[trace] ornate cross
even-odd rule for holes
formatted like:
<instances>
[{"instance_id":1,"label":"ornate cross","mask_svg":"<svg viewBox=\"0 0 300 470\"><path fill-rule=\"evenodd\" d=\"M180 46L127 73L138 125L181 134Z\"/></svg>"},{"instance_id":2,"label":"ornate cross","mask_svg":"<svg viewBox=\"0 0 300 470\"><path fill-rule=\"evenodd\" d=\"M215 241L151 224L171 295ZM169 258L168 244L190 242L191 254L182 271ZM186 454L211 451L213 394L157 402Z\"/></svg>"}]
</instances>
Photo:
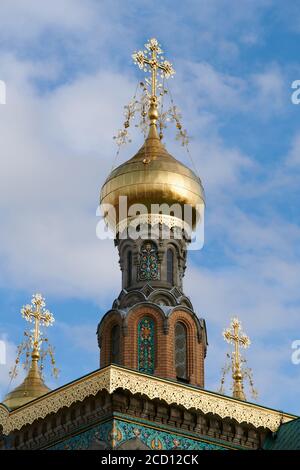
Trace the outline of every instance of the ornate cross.
<instances>
[{"instance_id":1,"label":"ornate cross","mask_svg":"<svg viewBox=\"0 0 300 470\"><path fill-rule=\"evenodd\" d=\"M31 303L22 307L21 312L23 318L27 321L34 324L33 330L27 331L24 332L24 339L17 349L17 357L13 366L9 373L12 381L18 374L18 369L21 357L25 352L25 360L23 364L25 369L31 371L35 377L40 380L40 374L43 370L44 366L44 359L48 356L50 357L52 368L52 373L54 377L58 376L59 371L55 366L54 350L49 343L48 338L44 336L41 327L46 327L51 326L54 322L54 317L52 313L45 308L46 304L44 299L41 294L34 294ZM40 348L43 344L47 348Z\"/></svg>"},{"instance_id":2,"label":"ornate cross","mask_svg":"<svg viewBox=\"0 0 300 470\"><path fill-rule=\"evenodd\" d=\"M156 97L157 75L158 71L161 71L161 76L167 78L168 78L175 74L175 70L173 68L171 63L162 57L160 61L159 56L163 54L163 51L160 46L156 38L152 38L145 45L146 50L142 51L135 52L132 56L134 60L135 64L139 65L139 68L146 72L151 71L152 80L151 81L151 92L152 98Z\"/></svg>"},{"instance_id":3,"label":"ornate cross","mask_svg":"<svg viewBox=\"0 0 300 470\"><path fill-rule=\"evenodd\" d=\"M50 311L45 309L45 299L39 294L33 295L31 305L28 304L22 307L21 312L22 316L26 320L30 322L34 322L34 329L32 339L32 358L39 358L39 353L41 340L40 339L41 335L40 326L45 326L47 327L53 324L54 318Z\"/></svg>"},{"instance_id":4,"label":"ornate cross","mask_svg":"<svg viewBox=\"0 0 300 470\"><path fill-rule=\"evenodd\" d=\"M147 73L149 72L151 77L140 83L142 91L141 97L137 98L137 88L132 100L125 108L125 120L123 129L119 129L117 133L114 137L118 146L117 158L121 145L131 141L128 130L130 126L131 121L137 113L140 115L140 121L135 127L140 127L146 139L148 130L152 137L157 137L157 120L160 129L159 138L163 139L163 130L167 127L166 122L170 121L176 124L177 131L176 140L179 140L183 146L187 146L189 141L186 130L182 129L181 116L179 111L175 105L170 91L164 85L164 81L159 81L159 78L168 79L174 75L175 71L171 63L163 57L163 51L156 38L152 38L144 45L146 49L137 51L132 54L133 61L142 70ZM163 100L164 95L169 93L171 105L167 110L163 111ZM143 163L149 163L149 159L145 158ZM158 97L157 95L157 88L161 89ZM160 100L160 112L158 112L158 103Z\"/></svg>"},{"instance_id":5,"label":"ornate cross","mask_svg":"<svg viewBox=\"0 0 300 470\"><path fill-rule=\"evenodd\" d=\"M234 344L235 348L234 354L235 356L235 364L238 369L240 369L240 354L239 350L240 346L245 348L249 347L251 343L249 337L243 333L242 334L241 328L241 324L238 318L233 318L230 325L232 329L228 328L224 330L223 335L224 339L229 343Z\"/></svg>"},{"instance_id":6,"label":"ornate cross","mask_svg":"<svg viewBox=\"0 0 300 470\"><path fill-rule=\"evenodd\" d=\"M233 396L240 399L245 400L245 395L243 389L243 374L241 369L241 365L242 361L240 355L240 347L247 348L251 343L249 337L242 332L241 328L241 324L238 318L233 318L231 322L230 327L224 330L223 335L224 339L229 343L234 345L233 361L232 368L232 376L234 381L233 388Z\"/></svg>"}]
</instances>

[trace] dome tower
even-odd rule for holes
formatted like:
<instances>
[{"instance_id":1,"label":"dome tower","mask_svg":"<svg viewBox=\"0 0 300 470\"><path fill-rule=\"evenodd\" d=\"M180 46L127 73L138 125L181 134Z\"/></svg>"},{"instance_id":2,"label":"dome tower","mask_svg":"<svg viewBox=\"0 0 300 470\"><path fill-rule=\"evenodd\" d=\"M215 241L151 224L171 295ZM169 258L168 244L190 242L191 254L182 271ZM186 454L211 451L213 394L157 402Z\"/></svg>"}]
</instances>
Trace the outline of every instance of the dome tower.
<instances>
[{"instance_id":1,"label":"dome tower","mask_svg":"<svg viewBox=\"0 0 300 470\"><path fill-rule=\"evenodd\" d=\"M58 374L58 370L55 365L54 351L43 331L44 327L51 326L54 322L54 317L52 313L44 307L46 306L45 299L39 294L34 294L32 298L31 304L24 305L21 310L22 317L27 321L34 324L34 328L29 330L24 330L24 338L22 342L18 347L18 354L13 367L10 372L11 381L17 377L19 368L21 361L21 357L25 355L25 360L23 364L24 369L28 371L26 376L23 382L5 396L3 403L11 410L17 409L23 405L48 393L50 390L44 382L43 377L44 362L46 357L50 357L52 368L52 374L56 377Z\"/></svg>"},{"instance_id":2,"label":"dome tower","mask_svg":"<svg viewBox=\"0 0 300 470\"><path fill-rule=\"evenodd\" d=\"M100 350L100 367L115 363L140 371L197 385L204 386L204 361L207 343L205 321L197 316L190 300L183 292L183 278L186 267L187 249L193 231L202 217L204 206L204 192L200 179L193 171L170 155L161 141L157 128L158 119L157 74L159 70L165 79L175 73L170 63L160 59L161 49L156 40L151 38L144 52L140 51L133 55L135 61L144 71L147 66L151 74L151 92L146 94L149 125L148 135L139 151L130 159L113 170L107 178L101 190L100 203L107 223L114 232L122 275L122 290L112 307L103 317L98 327L98 339Z\"/></svg>"}]
</instances>

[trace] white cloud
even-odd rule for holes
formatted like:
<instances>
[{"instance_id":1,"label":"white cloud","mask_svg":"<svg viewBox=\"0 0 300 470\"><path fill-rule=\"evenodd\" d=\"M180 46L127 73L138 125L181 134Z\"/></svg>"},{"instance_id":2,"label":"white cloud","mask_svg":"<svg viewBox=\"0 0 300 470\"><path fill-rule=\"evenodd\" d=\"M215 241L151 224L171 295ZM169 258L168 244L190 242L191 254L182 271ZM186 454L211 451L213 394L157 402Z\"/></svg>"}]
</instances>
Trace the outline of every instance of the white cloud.
<instances>
[{"instance_id":1,"label":"white cloud","mask_svg":"<svg viewBox=\"0 0 300 470\"><path fill-rule=\"evenodd\" d=\"M242 1L232 0L230 6L230 14L223 14L229 9L226 0L190 0L184 4L177 2L176 7L167 0L160 3L160 8L156 8L144 1L125 2L121 0L107 1L87 0L83 2L76 0L53 0L45 5L37 0L2 0L1 5L1 27L0 36L5 42L5 47L20 50L29 47L37 53L47 49L49 56L60 49L70 51L81 60L85 57L94 61L98 53L107 51L108 45L113 45L115 50L129 49L142 46L137 43L137 38L145 40L154 35L158 35L162 42L174 44L174 53L181 57L192 54L193 49L199 50L208 57L216 58L223 62L231 62L237 59L241 45L252 46L255 42L262 41L264 37L263 19L266 11L272 2L268 0L246 0ZM178 37L180 31L180 38L174 43L174 37ZM193 48L189 46L192 37ZM71 57L65 57L66 62Z\"/></svg>"},{"instance_id":2,"label":"white cloud","mask_svg":"<svg viewBox=\"0 0 300 470\"><path fill-rule=\"evenodd\" d=\"M254 86L257 90L255 108L260 110L260 115L269 115L270 112L275 111L283 111L286 104L285 88L286 86L282 72L278 65L270 64L266 70L252 75L251 80ZM260 106L257 108L258 102Z\"/></svg>"},{"instance_id":3,"label":"white cloud","mask_svg":"<svg viewBox=\"0 0 300 470\"><path fill-rule=\"evenodd\" d=\"M243 113L255 116L257 120L273 117L275 112L283 111L287 102L283 69L279 65L274 63L266 65L267 67L245 76L240 76L222 72L215 66L210 63L190 61L182 61L180 69L183 70L179 75L182 82L187 82L188 86L193 90L193 96L192 105L199 113L204 109L217 113L220 122L228 118L229 113L241 115ZM176 86L180 97L180 83ZM256 113L259 108L260 112Z\"/></svg>"},{"instance_id":4,"label":"white cloud","mask_svg":"<svg viewBox=\"0 0 300 470\"><path fill-rule=\"evenodd\" d=\"M50 3L46 4L35 0L3 0L1 3L1 15L2 19L1 28L1 34L11 41L13 41L17 38L27 39L35 37L43 32L48 28L53 27L57 29L63 28L66 33L71 31L80 29L80 31L84 30L92 22L93 18L92 2L87 0L84 4L78 0L54 0Z\"/></svg>"},{"instance_id":5,"label":"white cloud","mask_svg":"<svg viewBox=\"0 0 300 470\"><path fill-rule=\"evenodd\" d=\"M69 342L72 348L82 351L94 354L96 358L99 355L99 350L96 338L96 333L97 325L92 325L87 323L72 325L68 323L64 323L59 321L55 325L57 329L61 331L64 337L66 342Z\"/></svg>"},{"instance_id":6,"label":"white cloud","mask_svg":"<svg viewBox=\"0 0 300 470\"><path fill-rule=\"evenodd\" d=\"M0 108L2 154L0 180L0 205L2 222L0 254L3 266L0 278L1 286L9 286L12 281L15 286L31 289L44 286L42 290L58 294L101 298L110 286L118 290L119 280L116 251L111 240L106 242L96 239L96 211L101 185L109 171L116 151L112 137L118 123L115 116L119 115L120 102L125 102L131 90L130 83L127 79L109 72L100 72L94 77L83 77L75 83L63 86L50 96L37 96L27 80L33 67L12 60L7 67L7 72L10 77L8 104ZM21 71L22 81L18 79Z\"/></svg>"},{"instance_id":7,"label":"white cloud","mask_svg":"<svg viewBox=\"0 0 300 470\"><path fill-rule=\"evenodd\" d=\"M231 75L222 73L216 70L217 69L210 64L206 63L188 63L183 65L188 68L189 77L188 81L192 82L196 94L200 95L200 107L202 103L209 107L213 106L217 108L236 109L240 107L243 103L242 96L245 92L247 88L247 84L245 80Z\"/></svg>"},{"instance_id":8,"label":"white cloud","mask_svg":"<svg viewBox=\"0 0 300 470\"><path fill-rule=\"evenodd\" d=\"M24 370L20 367L18 371L18 374L16 378L12 380L10 378L9 373L13 366L14 366L17 352L17 346L13 342L9 340L7 335L2 334L0 337L1 341L4 341L5 345L6 354L5 355L5 364L0 364L0 402L6 394L20 384L25 378L25 374Z\"/></svg>"},{"instance_id":9,"label":"white cloud","mask_svg":"<svg viewBox=\"0 0 300 470\"><path fill-rule=\"evenodd\" d=\"M298 135L299 134L295 135L291 144L291 147L287 156L286 161L288 167L292 167L292 169L294 169L300 166L300 134Z\"/></svg>"}]
</instances>

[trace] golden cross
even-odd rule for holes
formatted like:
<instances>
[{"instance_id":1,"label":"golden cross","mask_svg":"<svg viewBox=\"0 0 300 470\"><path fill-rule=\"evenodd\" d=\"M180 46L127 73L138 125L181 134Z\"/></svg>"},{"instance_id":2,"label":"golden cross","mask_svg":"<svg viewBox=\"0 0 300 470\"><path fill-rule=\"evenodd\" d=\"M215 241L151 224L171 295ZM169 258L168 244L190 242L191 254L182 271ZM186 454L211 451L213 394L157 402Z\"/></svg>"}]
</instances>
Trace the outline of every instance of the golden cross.
<instances>
[{"instance_id":1,"label":"golden cross","mask_svg":"<svg viewBox=\"0 0 300 470\"><path fill-rule=\"evenodd\" d=\"M233 318L230 325L232 329L228 328L224 330L223 335L225 340L229 343L234 344L235 348L235 363L236 367L240 368L240 356L239 347L241 346L245 348L249 347L250 343L249 337L243 333L242 334L241 327L241 323L237 318Z\"/></svg>"},{"instance_id":2,"label":"golden cross","mask_svg":"<svg viewBox=\"0 0 300 470\"><path fill-rule=\"evenodd\" d=\"M151 71L151 78L152 76L151 85L151 99L156 98L157 76L158 71L161 71L161 75L166 78L168 78L175 74L175 70L173 68L171 63L163 58L159 59L159 57L163 52L156 38L151 38L149 42L145 44L145 50L136 52L132 55L135 64L139 65L139 68L146 72Z\"/></svg>"},{"instance_id":3,"label":"golden cross","mask_svg":"<svg viewBox=\"0 0 300 470\"><path fill-rule=\"evenodd\" d=\"M32 322L34 321L34 328L32 344L32 359L39 359L40 339L41 334L40 327L41 325L47 327L53 324L54 318L50 311L45 309L46 304L44 299L41 294L33 294L31 305L28 304L22 307L21 312L22 315L27 321Z\"/></svg>"},{"instance_id":4,"label":"golden cross","mask_svg":"<svg viewBox=\"0 0 300 470\"><path fill-rule=\"evenodd\" d=\"M224 339L229 343L234 344L234 352L233 375L234 382L233 393L234 397L245 400L245 395L244 395L242 382L243 376L241 372L240 346L246 348L251 344L249 337L242 332L241 328L241 324L238 318L233 318L230 325L231 328L224 329L223 335Z\"/></svg>"}]
</instances>

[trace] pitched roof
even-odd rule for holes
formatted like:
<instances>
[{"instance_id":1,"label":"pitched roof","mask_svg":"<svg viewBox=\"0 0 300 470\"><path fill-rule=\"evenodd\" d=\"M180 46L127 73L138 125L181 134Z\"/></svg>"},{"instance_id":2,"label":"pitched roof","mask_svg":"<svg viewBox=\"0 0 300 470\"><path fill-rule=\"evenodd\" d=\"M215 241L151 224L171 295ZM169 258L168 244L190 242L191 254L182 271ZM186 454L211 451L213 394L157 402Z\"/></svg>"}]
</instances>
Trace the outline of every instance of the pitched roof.
<instances>
[{"instance_id":1,"label":"pitched roof","mask_svg":"<svg viewBox=\"0 0 300 470\"><path fill-rule=\"evenodd\" d=\"M277 431L269 435L264 443L263 448L267 450L300 450L300 418L298 418L281 425Z\"/></svg>"}]
</instances>

